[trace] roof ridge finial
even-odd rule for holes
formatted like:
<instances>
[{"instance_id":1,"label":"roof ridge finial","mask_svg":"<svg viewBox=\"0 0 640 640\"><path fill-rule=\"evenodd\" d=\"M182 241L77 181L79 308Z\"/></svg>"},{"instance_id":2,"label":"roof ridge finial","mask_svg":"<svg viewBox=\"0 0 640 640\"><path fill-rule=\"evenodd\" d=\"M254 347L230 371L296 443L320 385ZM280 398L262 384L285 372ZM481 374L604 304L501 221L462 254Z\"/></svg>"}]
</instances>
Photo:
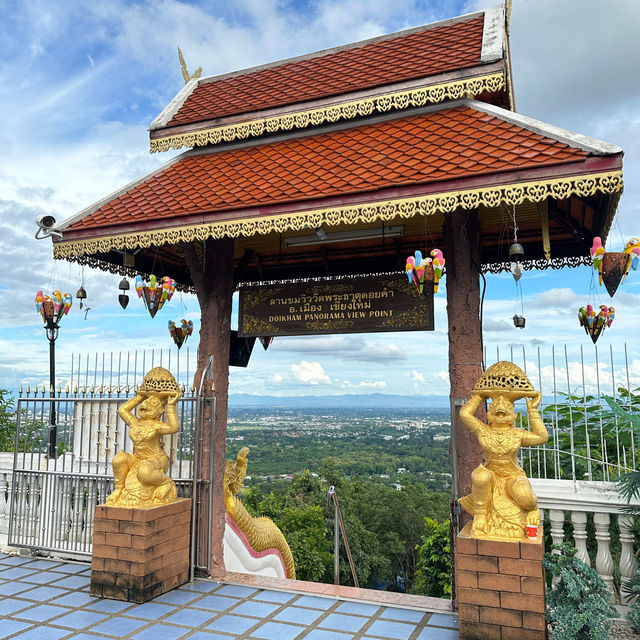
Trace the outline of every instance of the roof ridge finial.
<instances>
[{"instance_id":1,"label":"roof ridge finial","mask_svg":"<svg viewBox=\"0 0 640 640\"><path fill-rule=\"evenodd\" d=\"M202 74L202 67L198 67L198 68L194 73L190 75L187 69L186 63L181 50L178 46L178 53L183 77L186 85L191 79L200 78Z\"/></svg>"}]
</instances>

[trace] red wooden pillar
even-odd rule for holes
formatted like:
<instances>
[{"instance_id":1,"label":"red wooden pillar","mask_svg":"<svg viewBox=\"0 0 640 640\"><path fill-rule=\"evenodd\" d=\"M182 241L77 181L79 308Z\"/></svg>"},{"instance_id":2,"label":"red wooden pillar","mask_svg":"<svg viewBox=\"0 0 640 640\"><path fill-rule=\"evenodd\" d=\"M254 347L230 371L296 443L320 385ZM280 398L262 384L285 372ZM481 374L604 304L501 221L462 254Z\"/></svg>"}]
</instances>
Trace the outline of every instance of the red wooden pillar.
<instances>
[{"instance_id":1,"label":"red wooden pillar","mask_svg":"<svg viewBox=\"0 0 640 640\"><path fill-rule=\"evenodd\" d=\"M213 492L213 508L211 518L211 532L208 528L209 523L208 504L201 502L198 517L199 537L203 545L207 535L211 535L211 575L219 575L225 571L223 556L223 541L225 522L223 495L228 405L229 362L232 297L234 289L234 240L230 238L207 239L203 253L199 256L192 245L184 245L185 260L192 276L201 311L201 325L198 355L198 366L194 380L197 389L210 355L213 355L213 368L216 405L214 431L204 428L200 459L200 479L208 480L210 476L210 453L213 446L213 469L212 482L209 490ZM205 427L212 425L205 414Z\"/></svg>"},{"instance_id":2,"label":"red wooden pillar","mask_svg":"<svg viewBox=\"0 0 640 640\"><path fill-rule=\"evenodd\" d=\"M469 397L472 390L482 373L483 344L480 317L480 275L481 253L479 222L477 212L459 209L445 217L444 232L446 268L447 308L448 325L450 396L452 403L452 467L454 479L454 497L462 497L471 491L471 471L482 462L482 452L477 441L459 419L459 409Z\"/></svg>"}]
</instances>

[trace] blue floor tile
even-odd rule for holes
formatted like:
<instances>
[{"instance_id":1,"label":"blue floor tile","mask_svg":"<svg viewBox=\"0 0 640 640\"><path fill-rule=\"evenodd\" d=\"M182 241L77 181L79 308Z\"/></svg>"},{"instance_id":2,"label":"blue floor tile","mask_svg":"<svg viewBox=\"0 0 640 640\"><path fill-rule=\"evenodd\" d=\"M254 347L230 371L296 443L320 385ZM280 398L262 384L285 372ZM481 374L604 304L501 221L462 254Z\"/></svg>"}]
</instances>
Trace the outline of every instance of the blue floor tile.
<instances>
[{"instance_id":1,"label":"blue floor tile","mask_svg":"<svg viewBox=\"0 0 640 640\"><path fill-rule=\"evenodd\" d=\"M230 612L234 615L243 615L264 618L268 616L283 605L253 600L246 600L237 606Z\"/></svg>"},{"instance_id":2,"label":"blue floor tile","mask_svg":"<svg viewBox=\"0 0 640 640\"><path fill-rule=\"evenodd\" d=\"M4 619L6 620L2 620L2 625L0 629L0 638L4 639L18 632L26 629L32 625L32 623L8 619Z\"/></svg>"},{"instance_id":3,"label":"blue floor tile","mask_svg":"<svg viewBox=\"0 0 640 640\"><path fill-rule=\"evenodd\" d=\"M380 636L397 640L405 640L412 634L416 627L415 625L396 621L376 620L367 631L367 634L371 635Z\"/></svg>"},{"instance_id":4,"label":"blue floor tile","mask_svg":"<svg viewBox=\"0 0 640 640\"><path fill-rule=\"evenodd\" d=\"M11 640L57 640L69 634L69 630L58 629L51 627L41 625L24 632L15 637Z\"/></svg>"},{"instance_id":5,"label":"blue floor tile","mask_svg":"<svg viewBox=\"0 0 640 640\"><path fill-rule=\"evenodd\" d=\"M65 574L55 572L41 571L37 571L21 579L24 582L39 584L47 584L52 583L60 579L69 577Z\"/></svg>"},{"instance_id":6,"label":"blue floor tile","mask_svg":"<svg viewBox=\"0 0 640 640\"><path fill-rule=\"evenodd\" d=\"M251 632L251 637L263 640L293 640L305 631L305 628L284 623L275 622L269 621L260 626L259 628Z\"/></svg>"},{"instance_id":7,"label":"blue floor tile","mask_svg":"<svg viewBox=\"0 0 640 640\"><path fill-rule=\"evenodd\" d=\"M188 640L233 640L227 635L223 635L213 632L203 631L199 631L189 637Z\"/></svg>"},{"instance_id":8,"label":"blue floor tile","mask_svg":"<svg viewBox=\"0 0 640 640\"><path fill-rule=\"evenodd\" d=\"M43 604L25 610L19 613L15 613L14 617L35 622L43 622L51 620L51 619L69 612L68 608L49 605L47 604Z\"/></svg>"},{"instance_id":9,"label":"blue floor tile","mask_svg":"<svg viewBox=\"0 0 640 640\"><path fill-rule=\"evenodd\" d=\"M183 605L193 601L201 596L201 594L197 592L181 590L173 590L154 599L153 602L178 605Z\"/></svg>"},{"instance_id":10,"label":"blue floor tile","mask_svg":"<svg viewBox=\"0 0 640 640\"><path fill-rule=\"evenodd\" d=\"M51 586L68 588L69 589L77 589L88 586L91 580L87 577L73 575L75 576L66 576L61 579L51 583Z\"/></svg>"},{"instance_id":11,"label":"blue floor tile","mask_svg":"<svg viewBox=\"0 0 640 640\"><path fill-rule=\"evenodd\" d=\"M207 581L201 581L199 580L192 583L188 583L180 587L179 590L196 591L202 593L208 593L213 590L217 588L220 584Z\"/></svg>"},{"instance_id":12,"label":"blue floor tile","mask_svg":"<svg viewBox=\"0 0 640 640\"><path fill-rule=\"evenodd\" d=\"M344 631L356 632L360 630L368 620L366 618L332 613L318 625L320 627Z\"/></svg>"},{"instance_id":13,"label":"blue floor tile","mask_svg":"<svg viewBox=\"0 0 640 640\"><path fill-rule=\"evenodd\" d=\"M40 602L56 597L60 597L70 592L64 589L47 586L41 586L24 592L20 597L26 598Z\"/></svg>"},{"instance_id":14,"label":"blue floor tile","mask_svg":"<svg viewBox=\"0 0 640 640\"><path fill-rule=\"evenodd\" d=\"M76 634L72 636L72 640L104 640L104 636L99 636L93 635L89 633L79 633L81 634Z\"/></svg>"},{"instance_id":15,"label":"blue floor tile","mask_svg":"<svg viewBox=\"0 0 640 640\"><path fill-rule=\"evenodd\" d=\"M237 604L242 601L235 598L214 595L206 596L192 605L194 607L215 611L224 611Z\"/></svg>"},{"instance_id":16,"label":"blue floor tile","mask_svg":"<svg viewBox=\"0 0 640 640\"><path fill-rule=\"evenodd\" d=\"M62 566L63 563L55 561L47 560L34 560L22 566L26 568L39 569L47 571L56 571L56 568Z\"/></svg>"},{"instance_id":17,"label":"blue floor tile","mask_svg":"<svg viewBox=\"0 0 640 640\"><path fill-rule=\"evenodd\" d=\"M133 636L133 640L175 640L189 633L189 629L180 628L162 624L155 624L143 630Z\"/></svg>"},{"instance_id":18,"label":"blue floor tile","mask_svg":"<svg viewBox=\"0 0 640 640\"><path fill-rule=\"evenodd\" d=\"M59 598L52 599L50 602L51 604L75 607L81 607L97 601L97 599L83 592L72 592Z\"/></svg>"},{"instance_id":19,"label":"blue floor tile","mask_svg":"<svg viewBox=\"0 0 640 640\"><path fill-rule=\"evenodd\" d=\"M33 585L26 584L26 583L10 581L0 585L0 595L8 595L6 596L15 595L21 593L29 589L33 588Z\"/></svg>"},{"instance_id":20,"label":"blue floor tile","mask_svg":"<svg viewBox=\"0 0 640 640\"><path fill-rule=\"evenodd\" d=\"M145 620L137 620L118 616L107 620L94 627L92 627L91 632L99 633L116 636L120 638L129 634L139 629L149 622Z\"/></svg>"},{"instance_id":21,"label":"blue floor tile","mask_svg":"<svg viewBox=\"0 0 640 640\"><path fill-rule=\"evenodd\" d=\"M381 618L400 621L417 623L421 621L425 614L423 611L419 611L392 607L388 607L378 616Z\"/></svg>"},{"instance_id":22,"label":"blue floor tile","mask_svg":"<svg viewBox=\"0 0 640 640\"><path fill-rule=\"evenodd\" d=\"M242 634L252 627L259 623L254 619L249 619L237 616L229 615L224 615L219 618L208 625L206 628L215 631L220 631L230 633Z\"/></svg>"},{"instance_id":23,"label":"blue floor tile","mask_svg":"<svg viewBox=\"0 0 640 640\"><path fill-rule=\"evenodd\" d=\"M56 568L56 571L67 573L76 574L90 569L90 565L87 563L77 563L79 564L71 563L65 563L60 566Z\"/></svg>"},{"instance_id":24,"label":"blue floor tile","mask_svg":"<svg viewBox=\"0 0 640 640\"><path fill-rule=\"evenodd\" d=\"M431 627L425 627L416 640L458 640L459 636L457 630L453 629L446 629Z\"/></svg>"},{"instance_id":25,"label":"blue floor tile","mask_svg":"<svg viewBox=\"0 0 640 640\"><path fill-rule=\"evenodd\" d=\"M244 586L236 585L225 585L219 589L215 592L216 594L245 598L250 596L255 593L256 593L257 589Z\"/></svg>"},{"instance_id":26,"label":"blue floor tile","mask_svg":"<svg viewBox=\"0 0 640 640\"><path fill-rule=\"evenodd\" d=\"M20 600L11 598L0 600L0 615L5 616L14 614L17 611L33 606L33 603L24 600Z\"/></svg>"},{"instance_id":27,"label":"blue floor tile","mask_svg":"<svg viewBox=\"0 0 640 640\"><path fill-rule=\"evenodd\" d=\"M97 622L104 620L106 616L102 613L86 610L79 610L70 613L55 621L55 625L70 627L74 629L82 629Z\"/></svg>"},{"instance_id":28,"label":"blue floor tile","mask_svg":"<svg viewBox=\"0 0 640 640\"><path fill-rule=\"evenodd\" d=\"M194 627L198 627L209 621L218 614L215 612L189 608L180 608L178 611L164 618L163 622Z\"/></svg>"},{"instance_id":29,"label":"blue floor tile","mask_svg":"<svg viewBox=\"0 0 640 640\"><path fill-rule=\"evenodd\" d=\"M295 596L295 594L284 592L265 590L263 590L253 596L252 599L284 604L292 600Z\"/></svg>"},{"instance_id":30,"label":"blue floor tile","mask_svg":"<svg viewBox=\"0 0 640 640\"><path fill-rule=\"evenodd\" d=\"M6 580L13 580L23 578L33 574L37 570L31 570L20 567L8 567L0 572L0 578Z\"/></svg>"},{"instance_id":31,"label":"blue floor tile","mask_svg":"<svg viewBox=\"0 0 640 640\"><path fill-rule=\"evenodd\" d=\"M457 616L453 615L441 614L435 613L431 615L428 621L428 626L437 626L458 629L458 621Z\"/></svg>"},{"instance_id":32,"label":"blue floor tile","mask_svg":"<svg viewBox=\"0 0 640 640\"><path fill-rule=\"evenodd\" d=\"M328 598L324 598L316 596L303 595L295 601L295 605L297 606L313 608L324 610L331 608L336 602L336 600Z\"/></svg>"},{"instance_id":33,"label":"blue floor tile","mask_svg":"<svg viewBox=\"0 0 640 640\"><path fill-rule=\"evenodd\" d=\"M0 565L10 565L15 566L24 564L29 562L34 559L31 557L16 556L10 555L11 556L6 556L0 561Z\"/></svg>"},{"instance_id":34,"label":"blue floor tile","mask_svg":"<svg viewBox=\"0 0 640 640\"><path fill-rule=\"evenodd\" d=\"M274 615L274 620L310 625L324 613L319 610L304 608L293 606L289 606L275 616Z\"/></svg>"},{"instance_id":35,"label":"blue floor tile","mask_svg":"<svg viewBox=\"0 0 640 640\"><path fill-rule=\"evenodd\" d=\"M380 609L379 605L357 602L342 602L335 611L338 613L359 615L368 616L372 616Z\"/></svg>"},{"instance_id":36,"label":"blue floor tile","mask_svg":"<svg viewBox=\"0 0 640 640\"><path fill-rule=\"evenodd\" d=\"M136 606L126 611L126 615L129 616L142 618L150 620L156 620L166 614L176 611L176 607L165 604L161 604L154 602L148 602Z\"/></svg>"},{"instance_id":37,"label":"blue floor tile","mask_svg":"<svg viewBox=\"0 0 640 640\"><path fill-rule=\"evenodd\" d=\"M306 636L305 636L304 640L352 640L354 636L350 634L343 633L335 631L330 631L319 629L314 629Z\"/></svg>"},{"instance_id":38,"label":"blue floor tile","mask_svg":"<svg viewBox=\"0 0 640 640\"><path fill-rule=\"evenodd\" d=\"M86 607L88 609L108 613L117 613L129 608L132 607L132 603L123 601L104 599L98 599Z\"/></svg>"}]
</instances>

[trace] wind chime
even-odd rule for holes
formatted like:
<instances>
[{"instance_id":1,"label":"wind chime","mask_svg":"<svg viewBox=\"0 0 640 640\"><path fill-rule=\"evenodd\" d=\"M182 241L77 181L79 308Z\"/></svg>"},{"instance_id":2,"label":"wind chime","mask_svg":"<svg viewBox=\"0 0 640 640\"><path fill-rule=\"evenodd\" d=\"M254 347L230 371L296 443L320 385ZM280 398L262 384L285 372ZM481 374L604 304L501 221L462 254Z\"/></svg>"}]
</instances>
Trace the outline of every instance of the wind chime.
<instances>
[{"instance_id":1,"label":"wind chime","mask_svg":"<svg viewBox=\"0 0 640 640\"><path fill-rule=\"evenodd\" d=\"M182 319L179 327L171 320L168 321L168 326L169 332L174 342L179 350L187 339L193 332L193 322L190 320Z\"/></svg>"},{"instance_id":2,"label":"wind chime","mask_svg":"<svg viewBox=\"0 0 640 640\"><path fill-rule=\"evenodd\" d=\"M514 309L513 322L516 328L524 329L526 324L526 319L524 315L522 288L520 282L523 272L522 261L525 255L523 246L518 241L517 233L518 229L515 213L515 204L512 211L513 219L514 241L509 248L509 258L511 265L510 270L514 279L516 292Z\"/></svg>"},{"instance_id":3,"label":"wind chime","mask_svg":"<svg viewBox=\"0 0 640 640\"><path fill-rule=\"evenodd\" d=\"M595 237L590 252L594 271L598 272L599 285L604 285L610 297L614 297L619 285L625 280L631 267L636 270L640 261L640 240L634 237L627 242L622 252L606 252L600 237ZM597 314L591 303L579 309L578 315L579 323L591 338L594 345L606 327L610 327L615 317L615 307L603 304L599 306L600 310ZM592 290L596 289L592 277Z\"/></svg>"},{"instance_id":4,"label":"wind chime","mask_svg":"<svg viewBox=\"0 0 640 640\"><path fill-rule=\"evenodd\" d=\"M421 295L432 288L433 294L437 293L440 280L444 274L445 259L441 249L434 248L430 253L430 257L423 258L421 250L416 250L413 256L408 256L406 262L405 269L409 282L414 284L419 294ZM425 283L429 289L425 290Z\"/></svg>"}]
</instances>

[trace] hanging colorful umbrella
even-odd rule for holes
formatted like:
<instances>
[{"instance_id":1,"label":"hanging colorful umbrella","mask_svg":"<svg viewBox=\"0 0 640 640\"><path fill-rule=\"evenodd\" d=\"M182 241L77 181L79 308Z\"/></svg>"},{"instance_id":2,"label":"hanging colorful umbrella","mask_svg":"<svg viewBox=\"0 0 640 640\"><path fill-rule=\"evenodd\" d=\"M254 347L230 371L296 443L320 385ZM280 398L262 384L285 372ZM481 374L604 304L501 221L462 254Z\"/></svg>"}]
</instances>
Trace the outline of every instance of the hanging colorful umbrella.
<instances>
[{"instance_id":1,"label":"hanging colorful umbrella","mask_svg":"<svg viewBox=\"0 0 640 640\"><path fill-rule=\"evenodd\" d=\"M138 297L143 299L145 305L152 318L156 315L157 311L161 309L165 302L171 299L175 290L175 283L169 276L164 276L161 285L157 280L155 275L151 275L147 286L140 275L136 276L135 286Z\"/></svg>"},{"instance_id":2,"label":"hanging colorful umbrella","mask_svg":"<svg viewBox=\"0 0 640 640\"><path fill-rule=\"evenodd\" d=\"M615 317L615 310L613 306L609 307L605 305L600 305L600 311L597 315L591 304L579 309L579 318L580 326L584 327L585 331L591 338L594 344L595 344L605 328L610 327Z\"/></svg>"},{"instance_id":3,"label":"hanging colorful umbrella","mask_svg":"<svg viewBox=\"0 0 640 640\"><path fill-rule=\"evenodd\" d=\"M168 323L169 332L178 348L179 349L193 332L193 321L182 319L181 322L181 326L177 326L171 319Z\"/></svg>"}]
</instances>

